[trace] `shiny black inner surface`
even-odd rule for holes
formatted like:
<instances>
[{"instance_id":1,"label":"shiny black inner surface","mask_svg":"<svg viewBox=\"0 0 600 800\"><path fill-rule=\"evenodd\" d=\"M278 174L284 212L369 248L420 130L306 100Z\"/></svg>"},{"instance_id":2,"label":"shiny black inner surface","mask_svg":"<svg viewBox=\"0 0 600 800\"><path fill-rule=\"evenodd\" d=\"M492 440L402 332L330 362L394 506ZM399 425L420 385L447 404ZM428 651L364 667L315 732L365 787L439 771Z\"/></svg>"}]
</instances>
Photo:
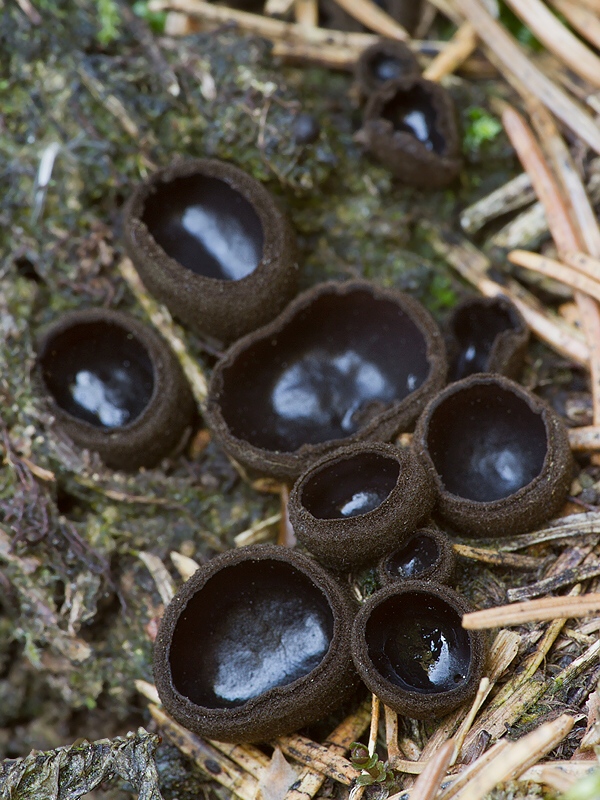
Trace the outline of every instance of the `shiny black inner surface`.
<instances>
[{"instance_id":1,"label":"shiny black inner surface","mask_svg":"<svg viewBox=\"0 0 600 800\"><path fill-rule=\"evenodd\" d=\"M534 412L525 401L512 392L495 385L475 385L449 396L436 410L431 417L427 440L429 452L439 475L448 491L460 497L476 501L492 501L507 497L528 484L541 472L547 450L547 438L544 422L540 414Z\"/></svg>"},{"instance_id":2,"label":"shiny black inner surface","mask_svg":"<svg viewBox=\"0 0 600 800\"><path fill-rule=\"evenodd\" d=\"M222 180L201 175L178 178L158 185L155 192L146 199L142 218L153 238L168 255L193 272L208 277L225 280L238 280L253 272L262 259L264 240L263 230L259 217L250 203L239 193Z\"/></svg>"},{"instance_id":3,"label":"shiny black inner surface","mask_svg":"<svg viewBox=\"0 0 600 800\"><path fill-rule=\"evenodd\" d=\"M246 562L223 569L209 580L191 599L179 618L173 635L170 653L170 663L175 688L195 704L210 708L227 708L239 706L273 688L287 685L308 674L319 665L328 651L333 635L333 615L325 595L309 578L290 565L277 561Z\"/></svg>"},{"instance_id":4,"label":"shiny black inner surface","mask_svg":"<svg viewBox=\"0 0 600 800\"><path fill-rule=\"evenodd\" d=\"M392 577L408 579L417 578L423 573L435 565L440 556L439 546L436 540L426 534L416 534L404 546L391 554L385 563L386 572Z\"/></svg>"},{"instance_id":5,"label":"shiny black inner surface","mask_svg":"<svg viewBox=\"0 0 600 800\"><path fill-rule=\"evenodd\" d=\"M62 409L75 417L100 428L117 428L132 422L144 411L152 396L154 388L154 373L152 363L145 348L135 336L120 326L104 322L78 324L56 336L49 342L40 360L44 382L57 403Z\"/></svg>"},{"instance_id":6,"label":"shiny black inner surface","mask_svg":"<svg viewBox=\"0 0 600 800\"><path fill-rule=\"evenodd\" d=\"M376 300L368 291L358 290L344 295L326 294L316 298L310 307L298 313L283 330L247 348L224 374L224 386L220 399L222 413L232 433L239 438L265 449L290 452L305 444L345 438L366 425L374 415L403 399L422 384L429 374L426 342L420 330L396 304L387 300Z\"/></svg>"},{"instance_id":7,"label":"shiny black inner surface","mask_svg":"<svg viewBox=\"0 0 600 800\"><path fill-rule=\"evenodd\" d=\"M474 305L463 308L454 318L453 333L459 345L459 351L454 360L450 370L451 380L455 381L475 373L489 371L488 359L497 336L501 333L515 327L508 310L499 305Z\"/></svg>"},{"instance_id":8,"label":"shiny black inner surface","mask_svg":"<svg viewBox=\"0 0 600 800\"><path fill-rule=\"evenodd\" d=\"M315 517L321 519L332 519L347 518L362 515L377 508L387 498L397 482L400 469L398 462L394 459L373 453L363 453L346 458L318 471L304 486L301 499L304 507Z\"/></svg>"},{"instance_id":9,"label":"shiny black inner surface","mask_svg":"<svg viewBox=\"0 0 600 800\"><path fill-rule=\"evenodd\" d=\"M368 62L370 71L377 81L382 83L388 80L401 77L406 72L404 63L399 59L383 53L378 53Z\"/></svg>"},{"instance_id":10,"label":"shiny black inner surface","mask_svg":"<svg viewBox=\"0 0 600 800\"><path fill-rule=\"evenodd\" d=\"M427 149L439 154L443 155L445 151L445 139L437 127L437 114L433 104L431 94L420 85L417 84L405 91L399 90L385 105L382 111L382 117L390 121L396 130L408 133L424 144Z\"/></svg>"},{"instance_id":11,"label":"shiny black inner surface","mask_svg":"<svg viewBox=\"0 0 600 800\"><path fill-rule=\"evenodd\" d=\"M369 656L378 672L387 680L405 690L426 694L449 691L457 688L467 680L471 658L471 650L467 631L462 628L460 615L445 601L433 595L407 592L397 596L389 597L373 610L366 627L366 639Z\"/></svg>"}]
</instances>

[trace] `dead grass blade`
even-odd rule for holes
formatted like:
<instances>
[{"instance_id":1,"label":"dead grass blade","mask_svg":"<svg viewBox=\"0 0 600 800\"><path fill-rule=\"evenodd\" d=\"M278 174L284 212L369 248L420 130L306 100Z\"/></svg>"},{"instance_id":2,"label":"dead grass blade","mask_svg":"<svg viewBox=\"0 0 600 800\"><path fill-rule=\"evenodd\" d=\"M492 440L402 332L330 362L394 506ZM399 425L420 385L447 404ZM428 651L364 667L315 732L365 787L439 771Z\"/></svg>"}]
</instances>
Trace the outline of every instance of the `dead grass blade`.
<instances>
[{"instance_id":1,"label":"dead grass blade","mask_svg":"<svg viewBox=\"0 0 600 800\"><path fill-rule=\"evenodd\" d=\"M411 800L433 800L438 792L454 753L455 742L451 739L443 745L432 759L428 762L426 767L420 775L411 791Z\"/></svg>"},{"instance_id":2,"label":"dead grass blade","mask_svg":"<svg viewBox=\"0 0 600 800\"><path fill-rule=\"evenodd\" d=\"M585 595L573 597L550 597L486 609L470 613L463 616L462 624L465 629L480 629L519 625L531 622L539 622L551 620L566 619L584 616L591 612L600 611L600 593L590 593Z\"/></svg>"},{"instance_id":3,"label":"dead grass blade","mask_svg":"<svg viewBox=\"0 0 600 800\"><path fill-rule=\"evenodd\" d=\"M574 722L574 718L565 714L553 721L544 724L518 741L510 744L473 777L465 787L455 795L456 800L480 800L499 783L515 778L538 761L560 743L572 729Z\"/></svg>"},{"instance_id":4,"label":"dead grass blade","mask_svg":"<svg viewBox=\"0 0 600 800\"><path fill-rule=\"evenodd\" d=\"M371 0L335 0L336 3L355 19L371 30L385 37L404 41L410 38L408 32L400 25L386 12Z\"/></svg>"},{"instance_id":5,"label":"dead grass blade","mask_svg":"<svg viewBox=\"0 0 600 800\"><path fill-rule=\"evenodd\" d=\"M600 154L600 130L591 116L548 78L534 65L515 40L489 13L480 0L457 0L457 5L464 15L473 25L478 35L488 47L490 60L498 67L509 83L519 89L523 84L570 129L596 152Z\"/></svg>"},{"instance_id":6,"label":"dead grass blade","mask_svg":"<svg viewBox=\"0 0 600 800\"><path fill-rule=\"evenodd\" d=\"M600 301L600 282L575 270L568 265L550 258L532 252L520 250L513 250L508 255L508 259L513 263L525 268L557 280L577 291L580 291Z\"/></svg>"},{"instance_id":7,"label":"dead grass blade","mask_svg":"<svg viewBox=\"0 0 600 800\"><path fill-rule=\"evenodd\" d=\"M593 52L565 27L562 23L548 8L541 0L507 0L508 4L538 39L565 64L569 66L571 70L595 86L600 88L600 60Z\"/></svg>"},{"instance_id":8,"label":"dead grass blade","mask_svg":"<svg viewBox=\"0 0 600 800\"><path fill-rule=\"evenodd\" d=\"M595 11L584 5L573 0L550 0L552 6L560 13L564 16L569 23L579 34L590 42L595 47L600 48L600 19L597 17L600 12L600 3Z\"/></svg>"},{"instance_id":9,"label":"dead grass blade","mask_svg":"<svg viewBox=\"0 0 600 800\"><path fill-rule=\"evenodd\" d=\"M206 399L208 391L208 383L206 377L198 365L197 361L191 358L187 347L183 330L174 323L168 310L149 296L133 264L129 258L123 258L118 266L122 276L144 309L153 324L167 341L175 353L190 384L191 390L198 405L202 407Z\"/></svg>"},{"instance_id":10,"label":"dead grass blade","mask_svg":"<svg viewBox=\"0 0 600 800\"><path fill-rule=\"evenodd\" d=\"M458 29L447 45L423 72L423 77L432 81L439 81L445 76L454 72L471 54L477 47L477 37L471 23L465 22Z\"/></svg>"}]
</instances>

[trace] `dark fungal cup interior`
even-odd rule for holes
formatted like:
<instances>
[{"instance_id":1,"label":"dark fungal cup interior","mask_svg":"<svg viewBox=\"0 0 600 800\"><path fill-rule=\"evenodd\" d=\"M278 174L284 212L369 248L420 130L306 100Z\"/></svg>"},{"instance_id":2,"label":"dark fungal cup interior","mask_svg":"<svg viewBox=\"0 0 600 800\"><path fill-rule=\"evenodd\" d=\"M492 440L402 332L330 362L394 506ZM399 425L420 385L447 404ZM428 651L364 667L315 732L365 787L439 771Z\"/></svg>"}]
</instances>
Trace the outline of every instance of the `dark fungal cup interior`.
<instances>
[{"instance_id":1,"label":"dark fungal cup interior","mask_svg":"<svg viewBox=\"0 0 600 800\"><path fill-rule=\"evenodd\" d=\"M462 498L483 502L495 501L509 496L530 483L542 470L548 446L544 420L519 395L496 384L474 384L446 398L432 414L427 435L427 446L435 467L447 491Z\"/></svg>"},{"instance_id":2,"label":"dark fungal cup interior","mask_svg":"<svg viewBox=\"0 0 600 800\"><path fill-rule=\"evenodd\" d=\"M429 150L441 155L445 153L446 145L445 138L437 128L437 114L432 102L431 94L419 83L415 83L409 89L397 91L389 101L383 107L381 116L391 122L395 130L408 133L419 141Z\"/></svg>"},{"instance_id":3,"label":"dark fungal cup interior","mask_svg":"<svg viewBox=\"0 0 600 800\"><path fill-rule=\"evenodd\" d=\"M392 595L374 608L367 622L365 634L369 657L377 670L386 680L406 691L428 694L449 691L460 687L468 678L471 654L468 632L461 627L461 617L448 603L438 596L421 592L407 592L397 596Z\"/></svg>"},{"instance_id":4,"label":"dark fungal cup interior","mask_svg":"<svg viewBox=\"0 0 600 800\"><path fill-rule=\"evenodd\" d=\"M231 708L239 706L273 688L287 685L308 674L319 665L327 653L333 636L333 613L324 593L306 576L294 567L281 561L248 561L234 565L214 575L191 599L177 621L170 648L170 662L174 687L195 704L208 708Z\"/></svg>"},{"instance_id":5,"label":"dark fungal cup interior","mask_svg":"<svg viewBox=\"0 0 600 800\"><path fill-rule=\"evenodd\" d=\"M365 514L380 506L390 494L398 479L400 467L397 460L373 453L362 453L347 458L319 471L303 488L301 501L305 508L317 519L332 519L347 518Z\"/></svg>"},{"instance_id":6,"label":"dark fungal cup interior","mask_svg":"<svg viewBox=\"0 0 600 800\"><path fill-rule=\"evenodd\" d=\"M463 309L461 314L455 317L452 331L458 343L459 351L451 367L451 380L458 380L475 373L488 371L488 363L492 348L499 334L503 332L514 328L514 323L507 308L499 304L473 305Z\"/></svg>"},{"instance_id":7,"label":"dark fungal cup interior","mask_svg":"<svg viewBox=\"0 0 600 800\"><path fill-rule=\"evenodd\" d=\"M146 349L132 333L118 325L103 321L95 321L71 326L57 335L48 343L40 361L44 382L59 407L74 417L100 428L118 428L133 422L140 416L150 401L154 388L153 366Z\"/></svg>"},{"instance_id":8,"label":"dark fungal cup interior","mask_svg":"<svg viewBox=\"0 0 600 800\"><path fill-rule=\"evenodd\" d=\"M245 349L224 373L220 399L222 415L233 435L263 449L291 452L308 443L318 443L348 437L360 429L374 416L407 396L423 384L430 372L426 341L420 329L398 305L390 300L375 298L369 291L358 289L344 294L326 293L319 295L277 332L267 338L259 339Z\"/></svg>"},{"instance_id":9,"label":"dark fungal cup interior","mask_svg":"<svg viewBox=\"0 0 600 800\"><path fill-rule=\"evenodd\" d=\"M436 540L424 533L419 533L410 538L408 542L389 556L385 562L385 570L392 578L418 579L422 574L433 566L440 559L440 549Z\"/></svg>"},{"instance_id":10,"label":"dark fungal cup interior","mask_svg":"<svg viewBox=\"0 0 600 800\"><path fill-rule=\"evenodd\" d=\"M222 280L239 280L252 273L261 261L263 252L264 234L261 222L255 210L244 196L222 180L199 173L158 184L154 192L146 198L142 219L155 241L169 256L194 273Z\"/></svg>"},{"instance_id":11,"label":"dark fungal cup interior","mask_svg":"<svg viewBox=\"0 0 600 800\"><path fill-rule=\"evenodd\" d=\"M406 73L406 67L403 61L396 57L380 52L373 55L369 62L369 67L373 75L377 81L382 83L389 80L401 77Z\"/></svg>"}]
</instances>

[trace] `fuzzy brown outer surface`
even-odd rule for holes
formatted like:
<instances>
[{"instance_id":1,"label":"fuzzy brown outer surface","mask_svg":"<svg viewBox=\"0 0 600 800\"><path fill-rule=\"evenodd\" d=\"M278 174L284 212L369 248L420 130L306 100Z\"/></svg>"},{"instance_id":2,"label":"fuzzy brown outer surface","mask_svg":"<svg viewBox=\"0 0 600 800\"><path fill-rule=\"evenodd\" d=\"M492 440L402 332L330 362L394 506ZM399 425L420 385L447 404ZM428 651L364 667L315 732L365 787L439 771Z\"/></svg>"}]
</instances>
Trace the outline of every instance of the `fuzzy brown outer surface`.
<instances>
[{"instance_id":1,"label":"fuzzy brown outer surface","mask_svg":"<svg viewBox=\"0 0 600 800\"><path fill-rule=\"evenodd\" d=\"M531 530L557 513L566 499L571 483L573 468L573 460L564 423L548 404L516 383L502 376L480 373L451 384L431 401L418 421L413 440L413 447L425 458L425 463L436 483L438 494L437 512L441 518L459 533L481 538L513 535ZM442 480L435 467L428 450L428 428L433 414L445 399L471 386L494 383L522 399L532 411L540 415L545 426L547 439L547 450L542 469L536 477L525 486L507 497L489 502L469 500L447 491Z\"/></svg>"},{"instance_id":2,"label":"fuzzy brown outer surface","mask_svg":"<svg viewBox=\"0 0 600 800\"><path fill-rule=\"evenodd\" d=\"M91 309L67 313L38 335L37 359L33 377L35 388L55 420L55 426L78 446L97 452L108 468L130 471L154 466L183 442L186 432L190 430L195 407L190 388L177 359L166 341L152 328L126 313L105 309ZM73 327L92 323L104 323L120 327L130 332L145 348L153 367L154 388L150 401L139 416L129 424L113 428L99 428L70 414L58 405L46 387L40 363L44 354L54 338Z\"/></svg>"},{"instance_id":3,"label":"fuzzy brown outer surface","mask_svg":"<svg viewBox=\"0 0 600 800\"><path fill-rule=\"evenodd\" d=\"M487 309L500 308L507 313L511 321L512 327L500 332L495 338L487 361L486 372L498 373L515 380L520 373L523 366L529 340L529 330L525 321L519 310L508 298L498 296L492 298L478 297L469 298L458 304L452 311L448 318L446 327L448 331L447 342L449 363L460 352L460 345L454 332L458 319L472 308L479 309L484 313Z\"/></svg>"},{"instance_id":4,"label":"fuzzy brown outer surface","mask_svg":"<svg viewBox=\"0 0 600 800\"><path fill-rule=\"evenodd\" d=\"M458 176L462 166L460 151L461 146L453 100L449 94L442 86L416 75L388 81L372 94L365 109L363 126L357 136L374 157L404 183L417 188L433 190L445 188ZM385 105L399 92L407 92L418 84L429 93L437 117L436 126L445 139L444 153L440 154L427 149L424 143L408 132L395 130L392 122L381 116Z\"/></svg>"},{"instance_id":5,"label":"fuzzy brown outer surface","mask_svg":"<svg viewBox=\"0 0 600 800\"><path fill-rule=\"evenodd\" d=\"M291 524L299 540L324 565L337 570L346 571L375 561L385 553L399 546L429 513L433 507L435 496L433 481L416 454L389 444L368 444L358 443L339 450L321 460L300 477L294 486L289 498L288 511ZM349 460L364 453L375 453L397 461L400 469L397 481L387 498L376 508L367 513L352 517L332 519L318 519L304 505L302 499L303 490L308 482L318 480L319 473L339 462Z\"/></svg>"},{"instance_id":6,"label":"fuzzy brown outer surface","mask_svg":"<svg viewBox=\"0 0 600 800\"><path fill-rule=\"evenodd\" d=\"M453 582L456 560L452 543L448 535L439 529L432 527L425 527L417 530L404 541L405 546L416 536L426 536L435 541L438 547L438 556L434 563L418 575L418 580L442 584L449 584ZM393 574L387 564L395 552L385 554L378 565L377 572L379 580L382 586L404 584L408 579Z\"/></svg>"},{"instance_id":7,"label":"fuzzy brown outer surface","mask_svg":"<svg viewBox=\"0 0 600 800\"><path fill-rule=\"evenodd\" d=\"M166 609L159 628L154 651L154 675L160 698L169 714L188 729L202 736L228 742L265 741L296 730L320 719L340 705L356 688L358 681L350 650L350 634L356 608L349 592L329 573L310 557L283 547L270 545L256 545L222 553L200 568L183 586ZM314 670L290 684L270 689L240 706L231 708L206 708L195 704L178 692L173 683L170 661L170 643L180 615L189 601L218 571L248 561L277 560L291 565L311 580L326 596L334 617L333 637L327 654Z\"/></svg>"},{"instance_id":8,"label":"fuzzy brown outer surface","mask_svg":"<svg viewBox=\"0 0 600 800\"><path fill-rule=\"evenodd\" d=\"M196 159L176 162L158 171L135 189L125 208L124 217L124 236L126 249L147 289L175 315L196 332L209 335L225 343L229 343L273 319L297 291L298 268L295 235L286 214L282 212L272 195L256 180L233 164L213 159ZM182 177L188 177L196 174L222 180L245 198L255 211L261 223L264 239L262 260L250 274L238 280L223 280L194 273L169 256L156 242L143 220L145 202L161 185Z\"/></svg>"},{"instance_id":9,"label":"fuzzy brown outer surface","mask_svg":"<svg viewBox=\"0 0 600 800\"><path fill-rule=\"evenodd\" d=\"M377 695L385 704L400 714L416 719L435 719L447 714L475 695L484 669L486 656L485 637L481 631L468 631L471 656L468 673L464 682L455 689L427 694L414 691L408 691L386 679L377 669L369 656L365 634L366 626L373 610L380 604L389 598L406 593L421 593L425 595L432 595L446 602L461 616L473 610L471 604L461 595L448 587L415 580L387 586L374 594L363 604L356 617L352 633L352 653L355 664L360 676L370 691Z\"/></svg>"},{"instance_id":10,"label":"fuzzy brown outer surface","mask_svg":"<svg viewBox=\"0 0 600 800\"><path fill-rule=\"evenodd\" d=\"M205 413L207 423L226 451L248 469L291 483L319 459L342 446L357 442L390 440L400 431L411 430L417 418L426 404L445 384L447 369L445 347L440 330L427 310L417 301L408 295L395 289L385 289L369 281L354 280L345 282L330 282L319 284L300 295L272 322L235 343L217 364L211 378ZM393 301L406 313L420 330L426 342L430 372L423 384L405 398L370 418L358 431L344 439L337 439L314 444L305 444L293 452L273 451L260 448L233 435L221 411L220 405L224 384L224 374L235 367L236 359L254 344L275 336L317 298L325 294L343 294L367 290L375 297Z\"/></svg>"}]
</instances>

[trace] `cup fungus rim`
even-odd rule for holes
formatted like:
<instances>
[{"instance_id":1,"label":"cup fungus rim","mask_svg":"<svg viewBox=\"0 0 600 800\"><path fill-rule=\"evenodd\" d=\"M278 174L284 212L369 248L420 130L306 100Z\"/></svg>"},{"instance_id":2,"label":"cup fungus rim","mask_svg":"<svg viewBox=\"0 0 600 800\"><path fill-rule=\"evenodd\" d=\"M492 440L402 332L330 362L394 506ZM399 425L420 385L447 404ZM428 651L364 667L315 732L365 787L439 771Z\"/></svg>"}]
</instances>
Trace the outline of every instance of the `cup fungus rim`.
<instances>
[{"instance_id":1,"label":"cup fungus rim","mask_svg":"<svg viewBox=\"0 0 600 800\"><path fill-rule=\"evenodd\" d=\"M442 162L450 164L460 160L460 143L455 118L447 99L447 90L439 84L424 77L419 73L410 73L403 76L385 81L371 96L365 109L364 126L375 125L388 135L392 142L408 146L413 153L426 160L429 164ZM440 152L429 150L424 143L409 132L396 129L392 121L382 116L384 106L393 99L397 93L410 91L415 86L425 84L432 97L432 104L438 118L438 126L443 126L444 150Z\"/></svg>"},{"instance_id":2,"label":"cup fungus rim","mask_svg":"<svg viewBox=\"0 0 600 800\"><path fill-rule=\"evenodd\" d=\"M260 282L278 268L281 257L286 250L286 240L288 236L287 223L274 198L261 182L231 162L210 158L199 158L189 159L179 157L169 164L157 170L136 186L125 207L124 214L125 235L133 247L140 248L142 244L145 255L161 267L169 281L178 281L183 275L186 282L190 281L195 289L221 290L234 286L245 292L252 290L254 283ZM261 259L252 271L238 279L212 277L193 271L168 254L158 243L143 218L146 201L164 186L173 181L182 178L191 178L197 175L219 180L241 196L253 209L259 220L263 236ZM274 217L281 224L273 224Z\"/></svg>"},{"instance_id":3,"label":"cup fungus rim","mask_svg":"<svg viewBox=\"0 0 600 800\"><path fill-rule=\"evenodd\" d=\"M167 376L167 368L164 350L168 345L152 328L128 313L113 309L91 308L68 311L42 329L37 338L35 370L38 382L43 389L44 400L53 416L62 422L77 428L81 433L96 437L113 438L118 435L137 431L148 424L148 420L161 411ZM122 425L107 427L95 425L72 414L59 405L45 380L43 362L53 340L77 326L95 325L99 323L117 327L126 333L132 335L145 352L152 367L153 386L150 398L139 414L132 420Z\"/></svg>"},{"instance_id":4,"label":"cup fungus rim","mask_svg":"<svg viewBox=\"0 0 600 800\"><path fill-rule=\"evenodd\" d=\"M370 73L370 62L379 54L391 58L395 58L408 69L400 77L415 75L420 76L420 69L417 58L405 42L395 39L381 38L362 51L355 64L355 79L364 95L375 91L387 82L372 77Z\"/></svg>"},{"instance_id":5,"label":"cup fungus rim","mask_svg":"<svg viewBox=\"0 0 600 800\"><path fill-rule=\"evenodd\" d=\"M511 326L500 331L495 335L486 363L487 368L485 372L503 375L512 379L518 371L524 358L526 346L529 339L529 329L525 320L519 309L507 296L501 294L489 297L475 295L464 298L453 308L447 319L445 327L448 335L449 375L453 366L452 361L461 350L461 340L457 332L457 325L460 320L460 316L464 314L468 315L471 308L480 308L484 310L497 306L501 307L509 318ZM463 377L478 373L472 372Z\"/></svg>"},{"instance_id":6,"label":"cup fungus rim","mask_svg":"<svg viewBox=\"0 0 600 800\"><path fill-rule=\"evenodd\" d=\"M330 452L311 465L296 481L290 493L288 507L290 522L302 544L320 561L331 568L342 569L374 562L392 547L406 541L412 534L413 527L428 516L433 507L435 499L434 487L429 475L419 456L412 450L389 443L368 441L355 443ZM372 453L398 465L398 474L394 484L388 494L381 503L368 512L350 517L323 518L315 516L304 504L302 494L308 483L316 478L322 469ZM403 479L407 472L416 469L421 471L420 481L408 491ZM363 525L369 525L369 537L367 541L361 534ZM330 545L340 552L337 557L329 551ZM411 495L418 494L421 499L419 506ZM406 509L407 501L411 507Z\"/></svg>"},{"instance_id":7,"label":"cup fungus rim","mask_svg":"<svg viewBox=\"0 0 600 800\"><path fill-rule=\"evenodd\" d=\"M451 608L459 617L473 610L469 601L461 594L445 585L414 579L388 585L371 595L360 608L356 616L352 632L352 654L357 671L367 687L387 705L399 713L417 719L428 719L443 716L474 695L485 666L485 637L483 631L463 629L469 641L470 655L468 673L461 685L445 691L426 693L405 689L384 677L375 666L370 657L366 634L366 628L373 611L391 598L403 594L414 594L433 595Z\"/></svg>"},{"instance_id":8,"label":"cup fungus rim","mask_svg":"<svg viewBox=\"0 0 600 800\"><path fill-rule=\"evenodd\" d=\"M383 287L365 279L353 279L346 281L328 281L316 284L295 297L274 320L235 341L217 363L210 379L205 414L206 420L226 449L234 452L235 457L250 463L265 473L295 479L318 458L350 444L376 439L380 428L385 426L393 428L390 437L400 429L414 425L401 419L394 425L394 419L402 413L413 421L426 404L426 398L444 386L447 372L446 349L442 334L430 313L414 298L398 289ZM225 374L248 348L280 333L316 300L328 295L343 299L352 293L368 293L375 302L394 302L417 329L426 346L425 359L430 370L422 384L399 401L395 401L383 411L375 415L363 426L349 436L315 443L304 443L294 450L284 451L262 448L237 436L232 432L220 406Z\"/></svg>"},{"instance_id":9,"label":"cup fungus rim","mask_svg":"<svg viewBox=\"0 0 600 800\"><path fill-rule=\"evenodd\" d=\"M455 562L454 552L451 540L447 533L431 525L418 528L410 533L403 542L382 557L377 568L378 576L382 587L399 584L404 585L410 580L416 580L432 584L447 584L450 580L454 570ZM426 536L435 541L438 547L438 556L435 562L420 574L409 578L400 576L396 578L392 576L386 566L390 558L410 543L410 541L419 536Z\"/></svg>"},{"instance_id":10,"label":"cup fungus rim","mask_svg":"<svg viewBox=\"0 0 600 800\"><path fill-rule=\"evenodd\" d=\"M160 623L154 647L154 673L156 686L162 701L172 715L190 729L195 729L189 722L201 718L197 729L203 722L212 729L204 735L218 739L224 730L226 734L222 741L256 741L258 737L237 736L230 731L249 727L253 731L258 725L253 719L261 709L273 702L284 702L285 708L279 710L279 717L289 716L299 704L295 699L296 690L317 686L319 702L331 691L332 685L340 673L352 666L349 637L354 609L351 596L337 580L311 557L285 547L267 544L257 544L221 553L199 568L182 586L166 608ZM223 570L234 568L245 562L257 563L263 561L277 561L291 567L310 581L323 596L331 613L332 621L332 633L328 648L320 662L309 672L289 683L272 687L237 706L226 708L215 708L196 704L177 689L174 683L170 661L171 640L180 618L190 600L200 592L215 575Z\"/></svg>"},{"instance_id":11,"label":"cup fungus rim","mask_svg":"<svg viewBox=\"0 0 600 800\"><path fill-rule=\"evenodd\" d=\"M555 455L552 443L557 431L557 415L542 399L529 392L518 383L498 373L475 373L449 385L430 400L418 421L415 433L415 441L433 474L440 497L448 498L452 501L491 512L505 508L507 502L517 502L534 491L542 483L547 481L555 460ZM544 425L546 441L546 450L541 469L533 479L509 495L490 501L473 500L454 493L446 488L429 452L428 440L429 428L433 415L447 399L467 388L494 384L499 385L503 392L515 395L526 404L530 411L540 417Z\"/></svg>"}]
</instances>

